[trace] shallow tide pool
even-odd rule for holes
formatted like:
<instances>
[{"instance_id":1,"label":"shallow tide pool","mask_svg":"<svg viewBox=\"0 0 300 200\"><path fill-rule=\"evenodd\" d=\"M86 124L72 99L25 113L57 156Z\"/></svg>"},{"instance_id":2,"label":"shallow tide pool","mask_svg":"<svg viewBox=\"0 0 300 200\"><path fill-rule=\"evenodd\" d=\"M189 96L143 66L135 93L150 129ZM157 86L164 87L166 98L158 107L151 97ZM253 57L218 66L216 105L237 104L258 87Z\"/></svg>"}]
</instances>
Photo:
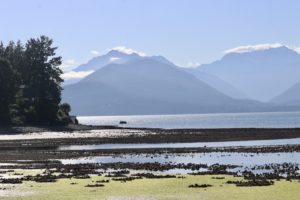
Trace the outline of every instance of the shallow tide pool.
<instances>
[{"instance_id":1,"label":"shallow tide pool","mask_svg":"<svg viewBox=\"0 0 300 200\"><path fill-rule=\"evenodd\" d=\"M61 146L57 149L60 150L86 150L109 149L130 149L153 148L185 148L208 147L221 147L244 146L257 146L280 145L287 145L300 144L300 138L296 138L292 139L286 139L264 140L260 140L240 141L218 142L206 142L184 143L165 143L151 144L147 143L147 144L143 143L139 144L106 144L86 145L73 145Z\"/></svg>"},{"instance_id":2,"label":"shallow tide pool","mask_svg":"<svg viewBox=\"0 0 300 200\"><path fill-rule=\"evenodd\" d=\"M147 163L152 163L156 162L164 164L165 163L169 163L178 164L182 163L186 164L190 163L197 164L203 164L212 165L217 163L227 165L229 164L234 165L240 165L249 167L255 165L263 165L272 163L276 164L289 163L295 163L300 164L300 152L284 153L258 153L260 154L252 153L235 153L213 152L210 153L176 153L172 154L168 153L158 154L127 154L115 156L104 156L88 157L76 159L65 159L61 160L63 164L69 164L92 163L114 163L118 162Z\"/></svg>"}]
</instances>

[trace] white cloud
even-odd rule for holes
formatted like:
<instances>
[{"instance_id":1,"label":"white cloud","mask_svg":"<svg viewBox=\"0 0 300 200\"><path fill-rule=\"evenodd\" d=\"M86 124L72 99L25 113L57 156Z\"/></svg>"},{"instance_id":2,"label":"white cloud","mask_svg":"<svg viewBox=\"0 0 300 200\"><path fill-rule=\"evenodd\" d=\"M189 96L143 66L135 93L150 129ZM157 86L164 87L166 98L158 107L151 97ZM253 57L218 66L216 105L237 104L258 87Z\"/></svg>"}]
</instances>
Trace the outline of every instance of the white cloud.
<instances>
[{"instance_id":1,"label":"white cloud","mask_svg":"<svg viewBox=\"0 0 300 200\"><path fill-rule=\"evenodd\" d=\"M118 57L111 57L109 58L110 62L113 62L119 60L121 59Z\"/></svg>"},{"instance_id":2,"label":"white cloud","mask_svg":"<svg viewBox=\"0 0 300 200\"><path fill-rule=\"evenodd\" d=\"M119 46L115 47L107 50L109 51L114 50L127 54L131 54L135 53L139 55L140 56L145 57L146 55L145 53L134 50L135 49L128 48L124 46Z\"/></svg>"},{"instance_id":3,"label":"white cloud","mask_svg":"<svg viewBox=\"0 0 300 200\"><path fill-rule=\"evenodd\" d=\"M175 63L175 65L180 67L183 68L196 68L201 65L200 64L199 62L186 62L188 63L184 64Z\"/></svg>"},{"instance_id":4,"label":"white cloud","mask_svg":"<svg viewBox=\"0 0 300 200\"><path fill-rule=\"evenodd\" d=\"M80 71L78 72L74 71L70 71L65 73L61 75L61 79L62 77L65 81L66 80L77 78L78 79L83 78L89 75L94 72L94 70L90 70L88 71Z\"/></svg>"},{"instance_id":5,"label":"white cloud","mask_svg":"<svg viewBox=\"0 0 300 200\"><path fill-rule=\"evenodd\" d=\"M73 59L69 59L65 61L63 61L63 62L60 66L61 69L65 71L66 69L67 71L70 67L74 67L75 64L76 66L76 61Z\"/></svg>"},{"instance_id":6,"label":"white cloud","mask_svg":"<svg viewBox=\"0 0 300 200\"><path fill-rule=\"evenodd\" d=\"M100 55L100 52L96 50L91 50L90 53L94 55Z\"/></svg>"},{"instance_id":7,"label":"white cloud","mask_svg":"<svg viewBox=\"0 0 300 200\"><path fill-rule=\"evenodd\" d=\"M198 62L188 62L184 64L180 63L173 63L177 66L183 68L196 68L200 66L200 63Z\"/></svg>"},{"instance_id":8,"label":"white cloud","mask_svg":"<svg viewBox=\"0 0 300 200\"><path fill-rule=\"evenodd\" d=\"M294 48L293 48L296 52L300 54L300 47L296 47Z\"/></svg>"},{"instance_id":9,"label":"white cloud","mask_svg":"<svg viewBox=\"0 0 300 200\"><path fill-rule=\"evenodd\" d=\"M201 65L200 64L199 62L188 62L186 66L189 68L195 68Z\"/></svg>"},{"instance_id":10,"label":"white cloud","mask_svg":"<svg viewBox=\"0 0 300 200\"><path fill-rule=\"evenodd\" d=\"M226 54L233 53L243 53L257 51L261 51L269 49L274 48L282 47L283 45L279 43L275 43L271 44L266 44L250 45L240 46L235 48L229 49L223 52Z\"/></svg>"}]
</instances>

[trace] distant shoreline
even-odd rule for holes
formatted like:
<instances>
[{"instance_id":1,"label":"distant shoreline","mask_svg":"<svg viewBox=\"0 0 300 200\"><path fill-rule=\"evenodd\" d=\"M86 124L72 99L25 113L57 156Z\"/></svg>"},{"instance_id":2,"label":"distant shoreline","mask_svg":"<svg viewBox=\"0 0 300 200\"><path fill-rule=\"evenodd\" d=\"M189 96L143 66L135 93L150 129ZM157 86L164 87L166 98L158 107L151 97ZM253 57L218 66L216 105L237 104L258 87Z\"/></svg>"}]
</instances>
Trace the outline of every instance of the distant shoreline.
<instances>
[{"instance_id":1,"label":"distant shoreline","mask_svg":"<svg viewBox=\"0 0 300 200\"><path fill-rule=\"evenodd\" d=\"M30 126L32 125L24 126L0 126L0 135L3 134L12 134L10 135L19 134L36 133L49 132L65 132L84 131L92 130L107 129L114 129L119 127L113 126L94 126L90 125L74 124L68 124L70 125L60 126Z\"/></svg>"},{"instance_id":2,"label":"distant shoreline","mask_svg":"<svg viewBox=\"0 0 300 200\"><path fill-rule=\"evenodd\" d=\"M67 126L39 127L0 127L0 146L4 147L8 144L12 145L10 141L15 141L13 145L17 147L19 142L20 144L27 143L31 146L37 143L40 147L46 141L51 142L51 146L68 145L80 145L113 143L179 143L202 142L213 142L236 141L261 140L282 139L300 138L300 128L236 128L202 129L169 129L147 128L128 128L113 126L99 126L77 125L72 124Z\"/></svg>"},{"instance_id":3,"label":"distant shoreline","mask_svg":"<svg viewBox=\"0 0 300 200\"><path fill-rule=\"evenodd\" d=\"M4 163L16 162L20 160L33 161L44 161L50 159L67 159L100 156L130 154L142 154L181 153L187 153L196 152L203 153L214 152L265 153L300 152L300 144L288 145L281 145L238 147L240 146L226 147L205 147L183 148L161 148L121 149L112 149L72 150L63 150L58 147L67 145L83 145L106 144L114 143L115 144L123 144L130 143L134 144L141 143L175 143L214 142L237 141L262 140L283 139L300 138L300 128L270 128L264 129L260 128L198 129L162 129L140 128L127 128L108 126L99 126L69 125L70 126L49 129L38 127L30 128L28 127L24 128L18 127L19 129L27 132L4 135L0 135L0 160ZM7 139L16 135L19 139ZM40 130L35 134L27 131Z\"/></svg>"}]
</instances>

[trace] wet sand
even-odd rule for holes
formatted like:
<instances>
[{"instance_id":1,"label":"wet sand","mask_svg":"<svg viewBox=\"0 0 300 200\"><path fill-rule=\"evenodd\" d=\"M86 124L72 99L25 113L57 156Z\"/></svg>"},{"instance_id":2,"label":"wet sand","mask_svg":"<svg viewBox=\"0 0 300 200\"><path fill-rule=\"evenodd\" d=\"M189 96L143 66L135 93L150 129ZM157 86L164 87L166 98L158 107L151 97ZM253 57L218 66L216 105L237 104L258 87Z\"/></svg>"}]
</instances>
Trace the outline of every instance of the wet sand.
<instances>
[{"instance_id":1,"label":"wet sand","mask_svg":"<svg viewBox=\"0 0 300 200\"><path fill-rule=\"evenodd\" d=\"M275 188L283 179L287 183L299 184L300 177L299 168L299 163L270 163L262 165L254 165L249 169L233 172L241 166L230 164L216 164L192 163L177 163L169 162L165 163L153 162L138 163L134 162L120 162L65 164L59 159L68 159L85 158L96 156L108 156L137 155L146 154L151 157L155 154L167 154L175 155L179 153L187 154L191 153L228 152L241 152L258 154L263 153L300 152L300 144L256 146L199 147L185 148L163 148L113 149L67 150L58 148L63 145L121 144L136 143L175 143L239 141L285 139L300 138L300 129L177 129L146 129L111 127L76 126L78 127L60 129L54 128L50 130L46 128L27 128L10 129L11 133L4 128L0 129L0 158L1 162L0 169L1 173L0 184L7 190L11 190L6 194L9 198L16 192L12 189L8 189L8 185L13 185L17 188L29 186L24 192L32 192L32 184L38 195L41 190L40 185L56 188L63 188L81 187L76 190L83 192L89 188L94 191L100 191L115 185L124 187L124 185L133 190L137 187L129 185L142 181L139 185L145 186L146 182L153 186L159 181L163 183L165 187L169 187L174 181L178 182L178 189L195 190L210 188L216 190L217 186L213 184L217 181L220 188L236 188L240 187L255 188L260 187ZM170 170L179 170L192 171L188 173L170 174ZM208 176L212 177L205 183L199 182ZM261 174L254 174L255 170L267 171ZM296 196L298 189L291 193ZM113 188L112 192L116 193L117 189ZM36 169L39 173L33 174ZM30 193L27 198L32 198ZM26 171L30 174L22 174ZM41 200L42 196L36 196ZM223 177L231 177L229 179Z\"/></svg>"},{"instance_id":2,"label":"wet sand","mask_svg":"<svg viewBox=\"0 0 300 200\"><path fill-rule=\"evenodd\" d=\"M102 129L106 128L111 129L117 128L114 126L93 126L77 124L68 124L70 125L62 126L0 126L0 134L13 134L11 135L18 134L32 133L51 132L64 132L83 131L97 129Z\"/></svg>"},{"instance_id":3,"label":"wet sand","mask_svg":"<svg viewBox=\"0 0 300 200\"><path fill-rule=\"evenodd\" d=\"M5 128L0 128L2 134L0 134L0 160L4 161L15 160L26 160L59 159L106 155L128 153L132 153L136 154L143 153L159 153L164 152L177 153L200 152L251 152L256 153L279 152L300 152L300 144L290 145L263 146L247 147L208 147L186 148L157 148L125 149L79 150L58 150L61 145L83 145L119 143L121 144L128 143L177 143L200 142L244 141L251 140L285 139L294 138L300 138L300 128L276 129L251 129L247 128L229 129L151 129L108 127L103 127L75 125L72 127L67 127L64 131L60 131L56 128L52 130L39 128L19 128L19 132L5 134ZM34 129L40 131L32 133Z\"/></svg>"},{"instance_id":4,"label":"wet sand","mask_svg":"<svg viewBox=\"0 0 300 200\"><path fill-rule=\"evenodd\" d=\"M112 149L90 150L59 150L54 147L30 147L6 148L0 147L0 159L2 163L14 161L19 160L39 160L37 161L52 159L63 159L76 158L96 156L119 155L126 154L146 154L179 153L203 153L218 152L255 153L272 153L295 152L300 152L300 145L278 145L274 146L266 146L244 147L216 147L182 148L156 148L134 149Z\"/></svg>"},{"instance_id":5,"label":"wet sand","mask_svg":"<svg viewBox=\"0 0 300 200\"><path fill-rule=\"evenodd\" d=\"M72 125L65 127L54 127L48 128L34 127L0 128L0 142L1 146L11 143L9 140L14 140L14 143L30 143L33 145L41 140L41 142L50 143L54 145L73 144L88 144L111 143L170 143L205 142L232 141L260 140L300 138L300 128L282 128L278 129L274 128L241 128L219 129L160 129L138 128L125 128L109 126L94 126Z\"/></svg>"}]
</instances>

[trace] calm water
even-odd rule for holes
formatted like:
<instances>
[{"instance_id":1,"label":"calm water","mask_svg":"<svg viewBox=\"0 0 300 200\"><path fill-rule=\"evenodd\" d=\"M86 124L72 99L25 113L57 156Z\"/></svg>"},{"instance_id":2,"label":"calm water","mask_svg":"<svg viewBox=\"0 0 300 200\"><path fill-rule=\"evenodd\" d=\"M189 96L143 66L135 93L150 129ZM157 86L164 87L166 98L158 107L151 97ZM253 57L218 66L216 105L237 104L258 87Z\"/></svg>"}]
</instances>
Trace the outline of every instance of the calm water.
<instances>
[{"instance_id":1,"label":"calm water","mask_svg":"<svg viewBox=\"0 0 300 200\"><path fill-rule=\"evenodd\" d=\"M265 140L255 140L245 141L213 142L206 142L184 143L161 143L153 144L149 143L149 144L145 143L137 144L105 144L85 145L71 145L61 146L60 145L59 150L85 150L108 149L129 149L152 148L185 148L208 147L220 147L243 146L257 146L280 145L285 145L300 144L300 138L296 138L292 139L287 139Z\"/></svg>"},{"instance_id":2,"label":"calm water","mask_svg":"<svg viewBox=\"0 0 300 200\"><path fill-rule=\"evenodd\" d=\"M169 163L178 164L182 163L186 164L190 163L197 164L203 164L212 165L217 163L226 165L228 164L237 165L241 166L248 167L256 165L261 165L273 163L273 164L292 163L300 164L300 152L286 153L262 153L258 154L254 153L233 153L213 152L210 153L196 153L160 154L126 154L119 156L104 156L88 157L76 159L65 159L61 160L63 164L95 163L116 163L120 162L124 163L128 162L139 163Z\"/></svg>"},{"instance_id":3,"label":"calm water","mask_svg":"<svg viewBox=\"0 0 300 200\"><path fill-rule=\"evenodd\" d=\"M178 115L151 115L129 116L84 116L78 117L79 122L83 124L94 125L116 125L128 127L136 127L159 128L291 128L300 127L300 112L278 112L274 113L268 112L270 113L237 113L215 114L200 114ZM125 121L128 123L125 125L119 125L119 121Z\"/></svg>"},{"instance_id":4,"label":"calm water","mask_svg":"<svg viewBox=\"0 0 300 200\"><path fill-rule=\"evenodd\" d=\"M286 153L262 153L258 154L252 153L227 153L213 152L211 153L196 153L168 154L126 154L119 156L105 156L89 157L74 159L67 159L59 160L64 164L100 163L117 163L121 162L124 163L128 162L133 163L157 163L186 164L190 163L197 164L204 164L211 165L215 164L232 165L236 165L240 167L232 169L228 169L228 171L236 172L240 173L245 170L251 171L254 173L269 173L275 171L272 169L264 169L263 165L276 164L291 163L299 167L300 165L300 152ZM163 172L169 174L173 174L179 173L183 174L195 172L191 169L180 169L177 168L169 170ZM199 171L207 171L207 168L200 168Z\"/></svg>"}]
</instances>

